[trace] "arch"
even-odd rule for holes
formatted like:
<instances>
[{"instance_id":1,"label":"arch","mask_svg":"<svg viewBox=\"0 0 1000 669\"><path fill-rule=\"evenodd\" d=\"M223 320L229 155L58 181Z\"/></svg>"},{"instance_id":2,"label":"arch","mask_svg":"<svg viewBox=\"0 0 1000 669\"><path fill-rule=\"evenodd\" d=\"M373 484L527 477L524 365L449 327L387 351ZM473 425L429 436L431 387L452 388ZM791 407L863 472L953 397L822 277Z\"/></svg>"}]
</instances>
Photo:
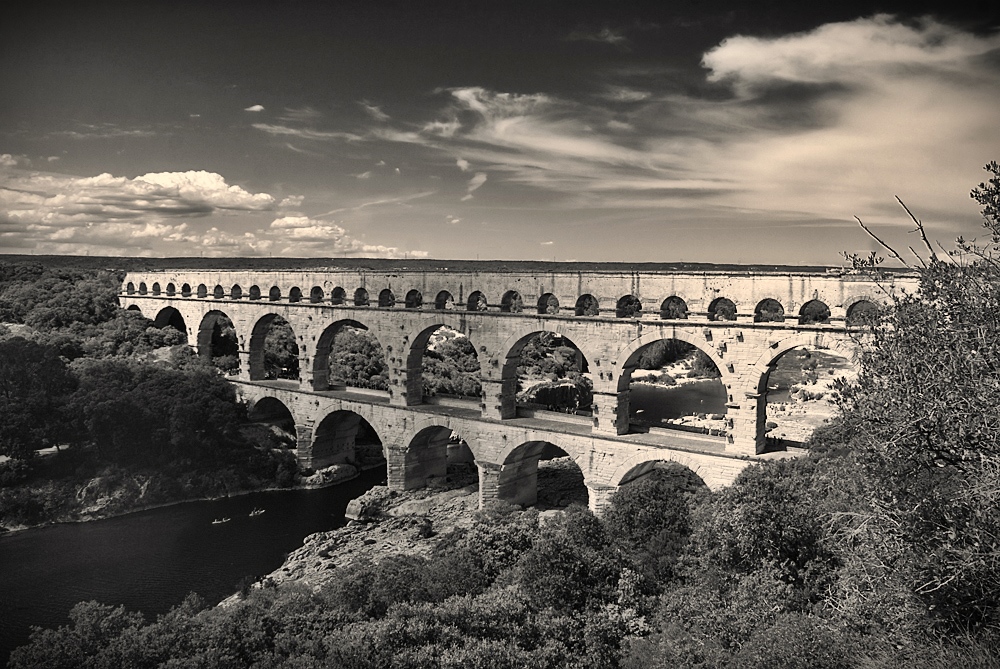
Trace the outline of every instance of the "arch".
<instances>
[{"instance_id":1,"label":"arch","mask_svg":"<svg viewBox=\"0 0 1000 669\"><path fill-rule=\"evenodd\" d=\"M785 320L784 309L780 302L772 298L765 298L759 302L755 308L754 315L754 322L782 322Z\"/></svg>"},{"instance_id":2,"label":"arch","mask_svg":"<svg viewBox=\"0 0 1000 669\"><path fill-rule=\"evenodd\" d=\"M166 295L172 297L176 295L176 289L174 283L168 283L165 290Z\"/></svg>"},{"instance_id":3,"label":"arch","mask_svg":"<svg viewBox=\"0 0 1000 669\"><path fill-rule=\"evenodd\" d=\"M307 459L311 468L318 469L336 464L350 464L366 468L386 459L385 442L370 421L356 412L344 409L338 409L332 411L322 418L314 431Z\"/></svg>"},{"instance_id":4,"label":"arch","mask_svg":"<svg viewBox=\"0 0 1000 669\"><path fill-rule=\"evenodd\" d=\"M232 320L225 312L213 309L207 312L203 317L198 327L197 338L198 354L228 374L238 373L240 368L240 355L239 336Z\"/></svg>"},{"instance_id":5,"label":"arch","mask_svg":"<svg viewBox=\"0 0 1000 669\"><path fill-rule=\"evenodd\" d=\"M635 295L630 294L620 297L616 305L616 318L622 318L641 317L642 307L641 301Z\"/></svg>"},{"instance_id":6,"label":"arch","mask_svg":"<svg viewBox=\"0 0 1000 669\"><path fill-rule=\"evenodd\" d=\"M616 487L626 485L639 479L653 470L661 463L672 463L686 467L694 474L709 488L714 490L720 487L716 482L709 469L703 461L704 457L698 454L672 450L664 450L653 452L640 452L621 462L610 477L609 484Z\"/></svg>"},{"instance_id":7,"label":"arch","mask_svg":"<svg viewBox=\"0 0 1000 669\"><path fill-rule=\"evenodd\" d=\"M152 284L151 290L151 294L155 296L156 296L160 295L161 291L160 285L157 281Z\"/></svg>"},{"instance_id":8,"label":"arch","mask_svg":"<svg viewBox=\"0 0 1000 669\"><path fill-rule=\"evenodd\" d=\"M735 321L737 317L737 307L733 301L724 297L720 297L713 300L710 305L708 311L709 320L714 321Z\"/></svg>"},{"instance_id":9,"label":"arch","mask_svg":"<svg viewBox=\"0 0 1000 669\"><path fill-rule=\"evenodd\" d=\"M186 283L182 285L181 292L182 297L190 297L192 293L191 286Z\"/></svg>"},{"instance_id":10,"label":"arch","mask_svg":"<svg viewBox=\"0 0 1000 669\"><path fill-rule=\"evenodd\" d=\"M477 290L470 293L467 303L467 311L488 311L488 302L484 294Z\"/></svg>"},{"instance_id":11,"label":"arch","mask_svg":"<svg viewBox=\"0 0 1000 669\"><path fill-rule=\"evenodd\" d=\"M703 336L699 336L680 328L670 330L670 335L666 336L656 331L646 333L632 341L618 353L618 359L621 363L617 389L620 393L628 389L631 377L643 349L650 344L665 339L675 339L691 345L709 357L721 373L724 384L729 388L735 379L730 373L722 358L720 358L716 349L709 347Z\"/></svg>"},{"instance_id":12,"label":"arch","mask_svg":"<svg viewBox=\"0 0 1000 669\"><path fill-rule=\"evenodd\" d=\"M389 289L387 288L380 291L378 298L378 306L381 308L391 308L395 306L396 301L394 293Z\"/></svg>"},{"instance_id":13,"label":"arch","mask_svg":"<svg viewBox=\"0 0 1000 669\"><path fill-rule=\"evenodd\" d=\"M811 332L801 332L771 344L759 357L753 366L754 370L754 375L760 377L755 388L755 392L764 392L766 388L766 376L779 358L789 351L795 348L802 348L814 350L832 350L842 357L849 359L855 364L859 363L861 352L860 344L846 335L837 336L833 333Z\"/></svg>"},{"instance_id":14,"label":"arch","mask_svg":"<svg viewBox=\"0 0 1000 669\"><path fill-rule=\"evenodd\" d=\"M146 282L140 282L138 288L138 294L142 295L146 295L147 293L147 287L145 283Z\"/></svg>"},{"instance_id":15,"label":"arch","mask_svg":"<svg viewBox=\"0 0 1000 669\"><path fill-rule=\"evenodd\" d=\"M519 293L514 290L509 290L502 296L500 311L508 313L521 313L523 310L523 301Z\"/></svg>"},{"instance_id":16,"label":"arch","mask_svg":"<svg viewBox=\"0 0 1000 669\"><path fill-rule=\"evenodd\" d=\"M337 286L331 292L331 304L339 306L345 304L347 299L347 294L344 288Z\"/></svg>"},{"instance_id":17,"label":"arch","mask_svg":"<svg viewBox=\"0 0 1000 669\"><path fill-rule=\"evenodd\" d=\"M128 282L126 285L126 292L129 296L133 294L137 291L133 282Z\"/></svg>"},{"instance_id":18,"label":"arch","mask_svg":"<svg viewBox=\"0 0 1000 669\"><path fill-rule=\"evenodd\" d=\"M478 397L482 395L479 358L475 345L470 340L467 346L453 350L454 355L443 356L439 354L434 358L438 374L434 376L425 375L426 355L433 336L443 330L446 336L450 331L456 335L448 338L455 339L462 337L469 340L468 336L442 323L436 323L426 327L413 337L407 355L407 385L406 390L408 403L415 404L422 402L425 395L438 393L468 397ZM475 358L475 363L470 362L469 353ZM472 375L480 378L476 380L470 379ZM430 387L433 382L437 387Z\"/></svg>"},{"instance_id":19,"label":"arch","mask_svg":"<svg viewBox=\"0 0 1000 669\"><path fill-rule=\"evenodd\" d=\"M187 341L188 330L182 314L175 307L163 307L157 314L154 320L154 326L158 328L172 327L181 332L184 336L185 342Z\"/></svg>"},{"instance_id":20,"label":"arch","mask_svg":"<svg viewBox=\"0 0 1000 669\"><path fill-rule=\"evenodd\" d=\"M197 291L197 298L207 298L208 290L205 284L199 284Z\"/></svg>"},{"instance_id":21,"label":"arch","mask_svg":"<svg viewBox=\"0 0 1000 669\"><path fill-rule=\"evenodd\" d=\"M435 479L444 480L447 475L447 465L448 445L452 438L453 432L449 427L438 425L430 425L418 431L408 443L403 454L403 486L406 490L424 487Z\"/></svg>"},{"instance_id":22,"label":"arch","mask_svg":"<svg viewBox=\"0 0 1000 669\"><path fill-rule=\"evenodd\" d=\"M365 288L361 287L356 290L354 296L354 302L355 306L370 306L370 300L368 292Z\"/></svg>"},{"instance_id":23,"label":"arch","mask_svg":"<svg viewBox=\"0 0 1000 669\"><path fill-rule=\"evenodd\" d=\"M676 319L688 319L688 308L686 302L678 296L674 295L667 298L661 303L660 312L660 318L665 320Z\"/></svg>"},{"instance_id":24,"label":"arch","mask_svg":"<svg viewBox=\"0 0 1000 669\"><path fill-rule=\"evenodd\" d=\"M532 326L508 337L499 350L503 361L501 372L502 385L501 410L504 419L516 416L518 402L566 413L589 412L593 403L593 384L585 375L589 370L591 357L570 338L557 330L542 330ZM558 337L558 341L539 341L541 352L534 346L535 360L522 360L522 354L529 342L542 335ZM523 363L526 368L526 378L536 381L529 390L519 397L521 376L518 369ZM549 351L543 350L554 345Z\"/></svg>"},{"instance_id":25,"label":"arch","mask_svg":"<svg viewBox=\"0 0 1000 669\"><path fill-rule=\"evenodd\" d=\"M324 297L324 293L323 289L319 286L314 286L310 291L309 302L313 304L321 303Z\"/></svg>"},{"instance_id":26,"label":"arch","mask_svg":"<svg viewBox=\"0 0 1000 669\"><path fill-rule=\"evenodd\" d=\"M213 291L213 299L223 299L225 296L225 289L220 285L216 285Z\"/></svg>"},{"instance_id":27,"label":"arch","mask_svg":"<svg viewBox=\"0 0 1000 669\"><path fill-rule=\"evenodd\" d=\"M551 293L545 293L539 297L537 305L537 313L542 314L557 314L559 310L559 302L557 297Z\"/></svg>"},{"instance_id":28,"label":"arch","mask_svg":"<svg viewBox=\"0 0 1000 669\"><path fill-rule=\"evenodd\" d=\"M273 286L269 289L268 296L269 301L275 302L280 300L282 295L279 286Z\"/></svg>"},{"instance_id":29,"label":"arch","mask_svg":"<svg viewBox=\"0 0 1000 669\"><path fill-rule=\"evenodd\" d=\"M271 378L298 378L298 348L292 327L282 317L275 313L266 313L258 319L252 328L249 351L250 380L265 380ZM265 344L273 325L282 328L281 346L276 347L277 356L268 354Z\"/></svg>"},{"instance_id":30,"label":"arch","mask_svg":"<svg viewBox=\"0 0 1000 669\"><path fill-rule=\"evenodd\" d=\"M252 285L249 290L249 300L258 300L262 299L262 294L260 288L256 285Z\"/></svg>"},{"instance_id":31,"label":"arch","mask_svg":"<svg viewBox=\"0 0 1000 669\"><path fill-rule=\"evenodd\" d=\"M302 298L302 292L300 288L294 285L289 291L288 300L291 303L297 303L301 302Z\"/></svg>"},{"instance_id":32,"label":"arch","mask_svg":"<svg viewBox=\"0 0 1000 669\"><path fill-rule=\"evenodd\" d=\"M588 503L589 494L582 469L576 459L560 447L548 441L537 440L524 442L509 450L505 455L497 477L496 490L497 499L524 506L536 505L547 508L565 507L569 502ZM566 493L566 481L558 487L564 489L555 495L550 491L542 491L550 494L540 494L541 482L552 478L567 478L566 474L570 475L569 485L570 493ZM558 459L568 466L560 468L565 471L540 472L539 462ZM554 473L555 476L545 476L546 473Z\"/></svg>"},{"instance_id":33,"label":"arch","mask_svg":"<svg viewBox=\"0 0 1000 669\"><path fill-rule=\"evenodd\" d=\"M418 289L413 289L408 291L405 297L405 308L410 309L420 309L423 303L422 294Z\"/></svg>"},{"instance_id":34,"label":"arch","mask_svg":"<svg viewBox=\"0 0 1000 669\"><path fill-rule=\"evenodd\" d=\"M356 328L362 330L369 330L365 325L355 320L343 319L328 325L317 340L313 358L313 390L321 391L326 390L330 387L330 358L335 338L338 332L347 327Z\"/></svg>"},{"instance_id":35,"label":"arch","mask_svg":"<svg viewBox=\"0 0 1000 669\"><path fill-rule=\"evenodd\" d=\"M454 299L451 293L446 290L442 290L437 295L435 299L435 310L450 310L454 309Z\"/></svg>"},{"instance_id":36,"label":"arch","mask_svg":"<svg viewBox=\"0 0 1000 669\"><path fill-rule=\"evenodd\" d=\"M827 304L817 299L806 302L800 309L798 321L800 325L821 324L830 324L831 311Z\"/></svg>"},{"instance_id":37,"label":"arch","mask_svg":"<svg viewBox=\"0 0 1000 669\"><path fill-rule=\"evenodd\" d=\"M848 308L846 314L846 324L850 326L872 324L878 316L880 308L878 304L870 300L864 299L859 299L851 304Z\"/></svg>"},{"instance_id":38,"label":"arch","mask_svg":"<svg viewBox=\"0 0 1000 669\"><path fill-rule=\"evenodd\" d=\"M291 445L295 445L296 427L297 421L289 406L276 397L265 395L249 402L247 406L248 419L253 422L266 423L291 434Z\"/></svg>"},{"instance_id":39,"label":"arch","mask_svg":"<svg viewBox=\"0 0 1000 669\"><path fill-rule=\"evenodd\" d=\"M600 314L599 303L596 297L590 294L582 294L577 300L575 307L575 316L596 316Z\"/></svg>"},{"instance_id":40,"label":"arch","mask_svg":"<svg viewBox=\"0 0 1000 669\"><path fill-rule=\"evenodd\" d=\"M133 304L127 307L128 312L129 311L133 311L137 312L142 313L140 308L137 304Z\"/></svg>"},{"instance_id":41,"label":"arch","mask_svg":"<svg viewBox=\"0 0 1000 669\"><path fill-rule=\"evenodd\" d=\"M236 300L240 300L243 296L243 292L241 286L238 284L234 284L230 290L230 295L231 299Z\"/></svg>"}]
</instances>

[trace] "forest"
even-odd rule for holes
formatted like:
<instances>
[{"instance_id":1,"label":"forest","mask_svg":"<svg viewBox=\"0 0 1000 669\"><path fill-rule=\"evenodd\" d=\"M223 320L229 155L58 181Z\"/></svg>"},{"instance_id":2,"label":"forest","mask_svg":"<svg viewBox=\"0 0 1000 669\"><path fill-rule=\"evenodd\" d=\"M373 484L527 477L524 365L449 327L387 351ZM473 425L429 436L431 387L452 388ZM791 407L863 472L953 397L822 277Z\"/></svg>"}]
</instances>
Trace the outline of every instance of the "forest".
<instances>
[{"instance_id":1,"label":"forest","mask_svg":"<svg viewBox=\"0 0 1000 669\"><path fill-rule=\"evenodd\" d=\"M989 178L971 192L981 208L989 239L983 246L960 240L948 255L930 244L915 264L921 281L917 292L887 295L888 304L864 331L860 377L840 394L840 419L814 434L808 455L749 466L730 487L710 492L688 469L668 466L619 489L602 518L578 506L540 524L538 512L500 503L483 510L470 528L454 531L432 557L394 556L341 569L320 590L263 581L226 607L207 607L195 594L158 619L93 601L75 606L69 626L34 632L30 643L12 653L10 667L451 667L794 668L939 668L1000 666L1000 360L1000 165L988 164ZM877 275L878 257L853 259Z\"/></svg>"}]
</instances>

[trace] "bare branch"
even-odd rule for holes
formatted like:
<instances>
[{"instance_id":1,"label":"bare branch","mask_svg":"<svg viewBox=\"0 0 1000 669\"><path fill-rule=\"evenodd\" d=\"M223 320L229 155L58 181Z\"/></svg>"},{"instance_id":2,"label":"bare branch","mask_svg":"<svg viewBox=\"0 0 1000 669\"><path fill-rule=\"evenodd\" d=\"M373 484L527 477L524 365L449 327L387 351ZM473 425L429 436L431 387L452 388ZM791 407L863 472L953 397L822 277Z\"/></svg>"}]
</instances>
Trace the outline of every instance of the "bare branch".
<instances>
[{"instance_id":1,"label":"bare branch","mask_svg":"<svg viewBox=\"0 0 1000 669\"><path fill-rule=\"evenodd\" d=\"M925 246L929 252L932 260L939 261L933 247L927 238L925 232L922 222L914 216L908 208L898 196L894 196L897 201L915 224L917 226L915 231L919 232L921 238Z\"/></svg>"},{"instance_id":2,"label":"bare branch","mask_svg":"<svg viewBox=\"0 0 1000 669\"><path fill-rule=\"evenodd\" d=\"M855 216L854 217L857 221L863 230L881 246L885 249L896 259L907 268L912 269L912 267L901 257L899 253L876 235L865 225L859 217Z\"/></svg>"}]
</instances>

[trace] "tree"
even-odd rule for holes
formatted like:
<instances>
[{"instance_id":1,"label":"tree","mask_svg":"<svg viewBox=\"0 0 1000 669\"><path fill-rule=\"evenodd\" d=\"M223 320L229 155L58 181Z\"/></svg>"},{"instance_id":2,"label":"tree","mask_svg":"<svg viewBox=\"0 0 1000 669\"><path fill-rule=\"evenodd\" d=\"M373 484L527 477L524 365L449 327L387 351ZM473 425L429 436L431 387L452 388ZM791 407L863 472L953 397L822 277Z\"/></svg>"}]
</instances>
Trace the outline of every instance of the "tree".
<instances>
[{"instance_id":1,"label":"tree","mask_svg":"<svg viewBox=\"0 0 1000 669\"><path fill-rule=\"evenodd\" d=\"M350 386L388 390L388 368L380 345L373 335L366 330L352 327L343 327L335 335L331 345L330 362L330 380Z\"/></svg>"},{"instance_id":2,"label":"tree","mask_svg":"<svg viewBox=\"0 0 1000 669\"><path fill-rule=\"evenodd\" d=\"M299 351L294 332L288 322L279 316L274 318L265 337L264 346L264 359L265 377L272 379L299 379L299 362L298 357Z\"/></svg>"}]
</instances>

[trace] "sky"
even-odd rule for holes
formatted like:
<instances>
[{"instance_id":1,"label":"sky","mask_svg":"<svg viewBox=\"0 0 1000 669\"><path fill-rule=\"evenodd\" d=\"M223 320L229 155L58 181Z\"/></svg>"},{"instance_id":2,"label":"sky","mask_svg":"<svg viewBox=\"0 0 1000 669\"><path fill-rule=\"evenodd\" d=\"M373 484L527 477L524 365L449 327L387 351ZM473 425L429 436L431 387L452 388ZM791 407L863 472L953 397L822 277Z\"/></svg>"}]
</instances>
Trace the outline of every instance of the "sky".
<instances>
[{"instance_id":1,"label":"sky","mask_svg":"<svg viewBox=\"0 0 1000 669\"><path fill-rule=\"evenodd\" d=\"M82 2L74 4L22 3L0 20L0 253L133 256L435 258L842 265L844 253L874 249L854 215L901 251L916 241L898 195L941 243L981 235L981 216L968 192L986 177L982 166L1000 156L1000 11L995 2L840 2L817 8L798 1L524 2L353 2Z\"/></svg>"}]
</instances>

